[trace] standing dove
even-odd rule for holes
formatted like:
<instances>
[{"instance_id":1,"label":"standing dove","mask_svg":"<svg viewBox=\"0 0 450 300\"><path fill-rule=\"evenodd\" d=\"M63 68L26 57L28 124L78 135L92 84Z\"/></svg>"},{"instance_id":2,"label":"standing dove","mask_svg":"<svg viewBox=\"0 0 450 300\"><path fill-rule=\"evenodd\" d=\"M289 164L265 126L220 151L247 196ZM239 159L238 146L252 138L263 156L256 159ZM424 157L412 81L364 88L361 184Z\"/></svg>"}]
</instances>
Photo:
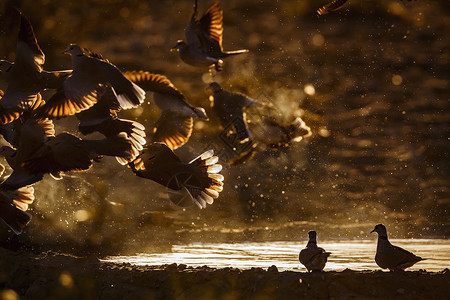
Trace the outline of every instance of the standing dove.
<instances>
[{"instance_id":1,"label":"standing dove","mask_svg":"<svg viewBox=\"0 0 450 300\"><path fill-rule=\"evenodd\" d=\"M376 232L378 235L377 249L375 259L375 261L380 268L387 269L391 271L404 270L409 267L413 266L416 263L424 259L415 255L408 251L399 247L392 245L388 240L386 227L382 224L378 224L370 233Z\"/></svg>"},{"instance_id":2,"label":"standing dove","mask_svg":"<svg viewBox=\"0 0 450 300\"><path fill-rule=\"evenodd\" d=\"M306 247L300 251L299 256L299 261L306 267L309 272L314 271L322 271L324 268L328 257L331 253L325 251L324 249L317 246L317 235L316 231L308 231L309 240Z\"/></svg>"},{"instance_id":3,"label":"standing dove","mask_svg":"<svg viewBox=\"0 0 450 300\"><path fill-rule=\"evenodd\" d=\"M223 34L223 11L219 6L219 2L215 1L204 13L200 19L197 18L197 0L194 1L194 11L189 25L185 30L185 34L187 42L179 40L173 49L179 51L180 58L186 63L195 66L202 66L207 67L214 66L217 71L222 70L223 64L223 59L229 56L249 52L245 49L232 51L224 51L222 46Z\"/></svg>"}]
</instances>

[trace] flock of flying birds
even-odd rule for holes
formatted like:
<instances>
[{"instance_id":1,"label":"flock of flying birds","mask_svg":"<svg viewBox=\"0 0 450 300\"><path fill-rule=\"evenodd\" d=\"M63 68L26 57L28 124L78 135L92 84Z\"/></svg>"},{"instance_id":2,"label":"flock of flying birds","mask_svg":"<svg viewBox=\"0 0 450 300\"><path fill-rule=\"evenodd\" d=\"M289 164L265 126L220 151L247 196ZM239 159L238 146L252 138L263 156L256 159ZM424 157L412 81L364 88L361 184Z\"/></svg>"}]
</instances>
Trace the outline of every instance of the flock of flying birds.
<instances>
[{"instance_id":1,"label":"flock of flying birds","mask_svg":"<svg viewBox=\"0 0 450 300\"><path fill-rule=\"evenodd\" d=\"M201 208L213 203L223 189L222 166L212 150L207 151L185 164L173 151L186 143L192 134L195 118L209 120L204 108L191 106L184 96L166 76L145 71L121 71L104 57L74 44L69 45L64 52L72 57L72 70L48 71L44 69L45 56L38 43L31 23L18 9L9 7L9 17L16 18L19 25L15 62L0 60L0 74L8 85L4 91L0 90L0 133L9 145L0 147L0 151L13 171L10 176L3 176L6 167L1 166L0 203L0 217L15 234L20 234L31 219L31 215L25 211L34 200L34 184L48 174L55 179L62 179L65 172L87 170L104 156L115 156L119 163L130 168L137 176L152 180L173 190L183 192L190 202ZM198 18L196 0L193 15L185 31L186 41L179 40L174 48L185 63L204 68L222 70L224 59L230 56L248 52L247 50L224 51L222 46L223 24L223 12L217 0ZM224 127L239 138L237 142L253 144L244 111L246 107L263 105L243 94L226 91L215 81L209 84L213 99L212 110ZM162 110L147 144L145 126L135 121L118 118L118 111L134 108L142 104L148 95L152 91L154 103ZM298 140L311 134L310 128L298 117L293 123L283 127L275 122L270 125L278 137L269 143L286 145L291 140ZM53 120L75 115L79 121L78 131L85 136L96 131L105 137L100 140L83 139L67 132L55 133ZM45 101L40 93L51 89L54 93ZM239 153L243 157L249 158L248 153Z\"/></svg>"}]
</instances>

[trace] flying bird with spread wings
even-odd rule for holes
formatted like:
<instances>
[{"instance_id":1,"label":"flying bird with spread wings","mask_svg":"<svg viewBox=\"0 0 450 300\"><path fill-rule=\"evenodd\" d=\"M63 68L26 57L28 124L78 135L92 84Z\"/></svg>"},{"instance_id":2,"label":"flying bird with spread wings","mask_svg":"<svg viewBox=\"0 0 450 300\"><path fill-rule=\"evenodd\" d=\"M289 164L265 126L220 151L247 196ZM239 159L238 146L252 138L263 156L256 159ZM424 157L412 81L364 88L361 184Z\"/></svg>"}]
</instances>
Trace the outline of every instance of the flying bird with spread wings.
<instances>
[{"instance_id":1,"label":"flying bird with spread wings","mask_svg":"<svg viewBox=\"0 0 450 300\"><path fill-rule=\"evenodd\" d=\"M223 59L230 56L248 52L249 50L245 49L230 51L224 51L222 46L223 38L223 10L221 9L217 0L206 10L199 20L197 16L197 0L194 1L194 11L189 24L185 31L186 41L178 40L176 46L171 49L178 51L181 59L186 63L194 66L209 67L213 66L217 71L221 71L223 67Z\"/></svg>"}]
</instances>

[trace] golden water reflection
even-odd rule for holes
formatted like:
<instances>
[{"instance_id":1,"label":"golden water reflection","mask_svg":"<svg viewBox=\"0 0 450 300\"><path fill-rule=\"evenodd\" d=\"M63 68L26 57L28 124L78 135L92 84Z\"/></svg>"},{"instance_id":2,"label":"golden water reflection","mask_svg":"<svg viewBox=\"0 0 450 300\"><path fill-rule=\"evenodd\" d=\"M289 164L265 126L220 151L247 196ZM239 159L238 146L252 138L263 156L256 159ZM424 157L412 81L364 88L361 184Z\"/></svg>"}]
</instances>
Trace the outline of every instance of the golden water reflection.
<instances>
[{"instance_id":1,"label":"golden water reflection","mask_svg":"<svg viewBox=\"0 0 450 300\"><path fill-rule=\"evenodd\" d=\"M115 256L107 257L102 261L121 263L129 263L137 265L151 266L176 263L194 267L207 266L217 268L231 267L235 268L246 269L254 267L267 268L275 264L280 271L306 271L298 262L298 253L305 246L306 242L254 242L232 243L198 243L174 245L171 253L141 253L134 256ZM374 258L376 250L376 240L351 240L349 241L322 241L320 246L332 253L325 268L325 271L341 271L346 269L359 270L376 270L380 269L375 263ZM431 272L441 271L446 268L450 268L450 240L440 239L416 239L412 240L394 239L392 243L413 252L417 255L427 259L408 269L413 270L424 269Z\"/></svg>"}]
</instances>

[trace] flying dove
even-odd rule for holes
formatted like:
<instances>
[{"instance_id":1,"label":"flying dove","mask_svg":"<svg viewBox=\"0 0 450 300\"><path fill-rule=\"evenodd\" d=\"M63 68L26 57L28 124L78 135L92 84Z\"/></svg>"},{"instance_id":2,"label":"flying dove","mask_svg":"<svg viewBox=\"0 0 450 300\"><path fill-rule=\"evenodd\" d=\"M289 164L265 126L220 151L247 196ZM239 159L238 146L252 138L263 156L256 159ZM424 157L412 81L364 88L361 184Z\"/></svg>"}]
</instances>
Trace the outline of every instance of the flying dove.
<instances>
[{"instance_id":1,"label":"flying dove","mask_svg":"<svg viewBox=\"0 0 450 300\"><path fill-rule=\"evenodd\" d=\"M29 110L35 103L38 99L38 93L46 89L54 89L61 85L64 79L72 72L71 70L50 72L43 70L43 65L45 61L45 56L40 47L35 36L31 23L23 14L16 10L20 17L20 26L17 43L16 56L14 63L4 60L0 60L0 71L5 80L8 85L0 102L0 124L6 124L16 119L25 111Z\"/></svg>"},{"instance_id":2,"label":"flying dove","mask_svg":"<svg viewBox=\"0 0 450 300\"><path fill-rule=\"evenodd\" d=\"M334 0L329 3L323 6L317 10L317 13L320 15L328 14L328 13L336 11L341 9L347 1L348 0ZM407 1L411 1L413 0L409 0Z\"/></svg>"},{"instance_id":3,"label":"flying dove","mask_svg":"<svg viewBox=\"0 0 450 300\"><path fill-rule=\"evenodd\" d=\"M93 160L105 155L110 156L129 158L131 157L131 143L123 132L116 135L99 140L95 140L81 139L69 133L65 132L52 137L48 137L45 141L33 154L25 158L23 162L24 168L33 174L74 171L83 171L90 168Z\"/></svg>"},{"instance_id":4,"label":"flying dove","mask_svg":"<svg viewBox=\"0 0 450 300\"><path fill-rule=\"evenodd\" d=\"M34 189L31 185L18 188L17 190L6 190L0 189L0 219L17 235L22 233L24 227L29 223L31 219L31 215L28 213L26 211L29 205L33 203L34 199ZM3 170L4 170L4 166L1 166Z\"/></svg>"},{"instance_id":5,"label":"flying dove","mask_svg":"<svg viewBox=\"0 0 450 300\"><path fill-rule=\"evenodd\" d=\"M324 269L328 256L332 253L324 251L324 249L317 246L317 235L316 231L308 231L309 240L306 247L307 248L302 249L299 254L299 261L306 267L309 272L314 271L321 271Z\"/></svg>"},{"instance_id":6,"label":"flying dove","mask_svg":"<svg viewBox=\"0 0 450 300\"><path fill-rule=\"evenodd\" d=\"M370 233L376 232L378 235L377 249L375 259L375 261L379 267L385 269L389 269L390 271L403 270L414 265L416 263L424 259L415 255L408 251L399 247L392 245L388 240L386 227L382 224L378 224Z\"/></svg>"},{"instance_id":7,"label":"flying dove","mask_svg":"<svg viewBox=\"0 0 450 300\"><path fill-rule=\"evenodd\" d=\"M216 82L209 83L209 88L212 92L212 110L220 120L222 126L226 128L231 125L235 127L239 125L243 126L242 130L236 130L242 132L242 140L246 138L250 138L250 134L248 130L247 122L244 109L248 107L262 106L262 104L251 98L241 93L236 93L225 90Z\"/></svg>"},{"instance_id":8,"label":"flying dove","mask_svg":"<svg viewBox=\"0 0 450 300\"><path fill-rule=\"evenodd\" d=\"M185 97L173 84L167 77L163 75L150 73L145 71L133 71L129 72L125 72L124 76L138 85L146 91L150 91L154 93L153 99L155 103L163 112L155 124L153 135L151 141L165 143L170 149L174 150L185 144L189 139L192 133L194 124L193 118L199 118L207 120L208 118L205 111L202 107L194 107L187 103Z\"/></svg>"},{"instance_id":9,"label":"flying dove","mask_svg":"<svg viewBox=\"0 0 450 300\"><path fill-rule=\"evenodd\" d=\"M46 116L50 118L56 118L75 114L88 109L96 103L104 90L105 86L110 86L122 109L129 109L139 105L145 100L145 92L138 86L123 76L120 70L99 54L94 53L87 49L82 49L77 45L71 43L64 52L71 55L73 71L71 75L66 78L64 82L55 93L40 110L40 116Z\"/></svg>"},{"instance_id":10,"label":"flying dove","mask_svg":"<svg viewBox=\"0 0 450 300\"><path fill-rule=\"evenodd\" d=\"M177 191L183 190L187 192L191 201L196 204L199 208L205 208L207 204L211 204L219 197L219 193L223 190L223 182L224 177L218 173L222 170L222 166L218 163L218 158L212 150L207 151L202 154L188 163L183 163L168 146L162 143L151 143L141 154L136 160L130 163L130 167L137 176L150 179L172 190ZM183 206L185 204L178 204Z\"/></svg>"},{"instance_id":11,"label":"flying dove","mask_svg":"<svg viewBox=\"0 0 450 300\"><path fill-rule=\"evenodd\" d=\"M19 124L20 128L18 130L20 135L17 148L13 148L9 146L2 146L0 149L0 154L5 157L13 172L1 185L1 189L17 189L23 186L32 184L42 179L45 173L50 173L53 177L57 177L60 172L75 171L80 171L89 169L92 164L92 160L105 155L127 158L131 158L131 143L124 132L99 140L83 140L69 133L62 133L55 136L52 121L47 119L39 119L27 118L24 122Z\"/></svg>"},{"instance_id":12,"label":"flying dove","mask_svg":"<svg viewBox=\"0 0 450 300\"><path fill-rule=\"evenodd\" d=\"M111 87L107 87L106 90L98 100L98 102L88 109L80 112L75 115L79 120L79 129L82 134L86 135L94 132L98 132L102 134L106 137L110 137L118 134L121 132L125 132L130 141L132 146L129 158L117 157L118 162L124 165L135 159L140 153L146 143L146 138L145 127L141 124L135 121L118 118L117 114L120 109L120 105L116 97L115 97Z\"/></svg>"},{"instance_id":13,"label":"flying dove","mask_svg":"<svg viewBox=\"0 0 450 300\"><path fill-rule=\"evenodd\" d=\"M185 30L185 34L187 42L179 40L173 49L179 51L180 58L186 63L195 66L202 66L207 67L214 66L217 71L221 71L223 64L223 59L229 56L249 52L245 49L232 51L224 51L222 46L223 34L223 11L219 6L219 2L215 1L204 13L200 19L197 18L197 0L194 1L194 11L189 25Z\"/></svg>"},{"instance_id":14,"label":"flying dove","mask_svg":"<svg viewBox=\"0 0 450 300\"><path fill-rule=\"evenodd\" d=\"M39 181L43 178L43 173L32 173L25 169L23 163L26 158L34 154L37 149L49 138L54 137L55 131L52 121L47 119L35 119L25 114L11 123L0 126L0 132L3 136L13 147L7 146L0 147L0 155L4 156L9 165L13 169L13 173L0 184L0 189L7 190L15 190ZM57 172L51 174L55 179L58 178Z\"/></svg>"}]
</instances>

